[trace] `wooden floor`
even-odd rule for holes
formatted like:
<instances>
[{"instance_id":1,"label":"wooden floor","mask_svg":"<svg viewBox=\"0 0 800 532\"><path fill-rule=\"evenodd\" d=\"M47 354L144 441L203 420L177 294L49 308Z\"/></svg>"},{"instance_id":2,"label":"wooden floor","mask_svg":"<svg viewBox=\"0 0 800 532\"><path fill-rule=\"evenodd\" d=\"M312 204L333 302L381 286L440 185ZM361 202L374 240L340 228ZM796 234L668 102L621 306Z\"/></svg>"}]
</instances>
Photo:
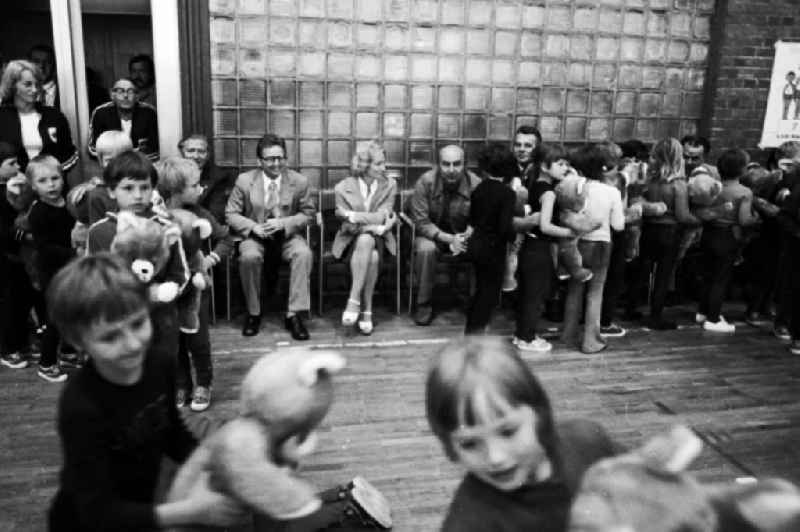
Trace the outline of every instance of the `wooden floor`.
<instances>
[{"instance_id":1,"label":"wooden floor","mask_svg":"<svg viewBox=\"0 0 800 532\"><path fill-rule=\"evenodd\" d=\"M527 358L551 395L557 418L588 417L602 422L621 443L632 445L675 422L689 423L706 439L706 449L695 467L702 479L779 475L800 483L800 364L800 357L793 356L767 331L740 324L735 335L712 335L689 323L688 310L675 316L688 325L681 330L666 332L633 331L625 338L611 340L610 350L596 355L584 355L557 344L551 355ZM348 357L349 367L337 378L337 400L323 427L319 450L301 471L322 489L360 474L374 482L391 500L397 531L435 530L461 472L445 460L424 419L423 383L426 364L444 341L460 334L463 320L455 310L440 316L432 327L416 328L406 316L380 315L374 336L368 338L343 332L334 313L310 322L311 344L339 347ZM54 428L55 404L61 385L47 384L37 378L34 371L1 369L0 383L0 530L8 532L45 530L44 517L56 485L61 454ZM254 339L242 339L237 325L219 324L213 330L215 380L213 406L205 415L219 420L235 413L239 380L253 360L261 354L290 343L276 315ZM511 324L501 315L494 324L494 333L508 335ZM201 415L187 414L192 424Z\"/></svg>"}]
</instances>

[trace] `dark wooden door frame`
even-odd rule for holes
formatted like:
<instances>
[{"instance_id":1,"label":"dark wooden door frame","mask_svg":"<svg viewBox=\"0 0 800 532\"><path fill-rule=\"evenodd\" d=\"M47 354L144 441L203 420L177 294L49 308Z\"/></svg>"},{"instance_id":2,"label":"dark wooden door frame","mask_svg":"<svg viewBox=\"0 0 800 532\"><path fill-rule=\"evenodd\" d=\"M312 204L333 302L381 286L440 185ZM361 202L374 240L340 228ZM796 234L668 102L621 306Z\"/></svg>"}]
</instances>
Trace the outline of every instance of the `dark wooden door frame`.
<instances>
[{"instance_id":1,"label":"dark wooden door frame","mask_svg":"<svg viewBox=\"0 0 800 532\"><path fill-rule=\"evenodd\" d=\"M210 140L213 136L210 63L209 9L207 0L178 0L182 100L182 117L183 137L192 133L205 134Z\"/></svg>"}]
</instances>

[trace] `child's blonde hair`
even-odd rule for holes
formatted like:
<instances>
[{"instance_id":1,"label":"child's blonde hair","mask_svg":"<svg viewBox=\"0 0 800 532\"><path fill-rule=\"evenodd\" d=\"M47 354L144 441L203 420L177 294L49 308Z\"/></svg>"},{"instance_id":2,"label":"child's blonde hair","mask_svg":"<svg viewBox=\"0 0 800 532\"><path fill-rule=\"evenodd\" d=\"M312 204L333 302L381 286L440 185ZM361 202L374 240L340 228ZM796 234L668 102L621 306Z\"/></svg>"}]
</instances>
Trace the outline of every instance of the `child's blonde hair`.
<instances>
[{"instance_id":1,"label":"child's blonde hair","mask_svg":"<svg viewBox=\"0 0 800 532\"><path fill-rule=\"evenodd\" d=\"M155 167L158 173L158 178L157 191L165 201L171 198L173 195L181 193L186 187L188 178L195 174L199 174L200 170L193 161L181 157L171 156L156 163Z\"/></svg>"},{"instance_id":2,"label":"child's blonde hair","mask_svg":"<svg viewBox=\"0 0 800 532\"><path fill-rule=\"evenodd\" d=\"M133 145L129 136L121 130L110 130L102 133L96 140L95 148L98 158L104 155L111 157L115 156L127 150L133 149Z\"/></svg>"},{"instance_id":3,"label":"child's blonde hair","mask_svg":"<svg viewBox=\"0 0 800 532\"><path fill-rule=\"evenodd\" d=\"M51 171L56 172L63 177L61 165L57 159L53 156L40 154L31 159L26 168L25 175L30 183L37 174L41 171Z\"/></svg>"},{"instance_id":4,"label":"child's blonde hair","mask_svg":"<svg viewBox=\"0 0 800 532\"><path fill-rule=\"evenodd\" d=\"M447 455L451 460L456 458L450 435L459 427L479 424L486 421L481 417L484 413L475 403L475 394L484 393L495 403L491 406L501 413L503 404L513 407L528 406L536 413L536 432L540 443L555 466L559 467L560 462L556 450L556 440L553 418L549 400L544 390L526 364L506 342L493 338L467 338L448 344L439 354L429 369L426 385L426 411L429 425L442 444Z\"/></svg>"},{"instance_id":5,"label":"child's blonde hair","mask_svg":"<svg viewBox=\"0 0 800 532\"><path fill-rule=\"evenodd\" d=\"M668 137L657 142L653 147L651 152L652 164L651 170L655 178L658 180L666 181L677 176L681 177L685 177L685 168L683 156L683 148L680 142L677 138Z\"/></svg>"}]
</instances>

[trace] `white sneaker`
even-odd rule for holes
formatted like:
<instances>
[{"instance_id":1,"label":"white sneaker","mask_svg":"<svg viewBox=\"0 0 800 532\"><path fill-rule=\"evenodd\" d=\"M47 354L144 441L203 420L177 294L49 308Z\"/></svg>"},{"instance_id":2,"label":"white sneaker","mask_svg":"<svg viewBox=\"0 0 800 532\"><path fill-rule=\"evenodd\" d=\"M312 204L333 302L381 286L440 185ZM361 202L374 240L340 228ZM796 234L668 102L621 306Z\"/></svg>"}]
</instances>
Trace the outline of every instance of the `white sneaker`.
<instances>
[{"instance_id":1,"label":"white sneaker","mask_svg":"<svg viewBox=\"0 0 800 532\"><path fill-rule=\"evenodd\" d=\"M547 341L542 338L536 337L535 339L529 342L524 341L520 339L517 339L517 343L515 344L519 350L524 351L530 352L545 353L551 351L552 345Z\"/></svg>"},{"instance_id":2,"label":"white sneaker","mask_svg":"<svg viewBox=\"0 0 800 532\"><path fill-rule=\"evenodd\" d=\"M695 321L697 324L701 324L705 323L707 318L706 315L699 312L695 314Z\"/></svg>"},{"instance_id":3,"label":"white sneaker","mask_svg":"<svg viewBox=\"0 0 800 532\"><path fill-rule=\"evenodd\" d=\"M703 324L704 330L712 332L727 333L731 333L735 332L735 325L726 322L724 317L720 316L719 321L713 322L706 320Z\"/></svg>"}]
</instances>

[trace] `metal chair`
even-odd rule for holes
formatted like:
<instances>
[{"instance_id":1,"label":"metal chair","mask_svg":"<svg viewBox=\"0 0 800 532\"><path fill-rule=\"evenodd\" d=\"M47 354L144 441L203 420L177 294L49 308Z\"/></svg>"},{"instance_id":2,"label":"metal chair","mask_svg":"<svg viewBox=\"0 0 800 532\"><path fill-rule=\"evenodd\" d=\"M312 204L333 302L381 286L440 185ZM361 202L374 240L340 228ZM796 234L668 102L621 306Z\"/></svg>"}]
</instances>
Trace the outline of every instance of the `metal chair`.
<instances>
[{"instance_id":1,"label":"metal chair","mask_svg":"<svg viewBox=\"0 0 800 532\"><path fill-rule=\"evenodd\" d=\"M408 313L411 314L413 306L415 275L415 250L416 228L415 224L411 217L403 211L399 215L401 221L410 230L410 242L408 258L409 266L409 279L408 284L409 288L408 295ZM475 281L473 268L471 263L460 257L455 257L444 255L439 259L439 264L446 265L451 268L454 266L463 266L469 269L469 294L474 293L475 287ZM413 194L413 190L403 191L408 193L409 198Z\"/></svg>"},{"instance_id":2,"label":"metal chair","mask_svg":"<svg viewBox=\"0 0 800 532\"><path fill-rule=\"evenodd\" d=\"M332 243L341 224L335 215L335 195L333 190L319 190L319 206L316 218L316 224L319 228L318 261L318 311L321 316L323 312L326 267L337 262L331 251ZM395 272L395 300L396 314L400 314L401 302L401 275L400 222L393 228L398 245L394 263ZM398 194L395 200L396 205L402 194ZM385 260L384 264L389 263Z\"/></svg>"}]
</instances>

